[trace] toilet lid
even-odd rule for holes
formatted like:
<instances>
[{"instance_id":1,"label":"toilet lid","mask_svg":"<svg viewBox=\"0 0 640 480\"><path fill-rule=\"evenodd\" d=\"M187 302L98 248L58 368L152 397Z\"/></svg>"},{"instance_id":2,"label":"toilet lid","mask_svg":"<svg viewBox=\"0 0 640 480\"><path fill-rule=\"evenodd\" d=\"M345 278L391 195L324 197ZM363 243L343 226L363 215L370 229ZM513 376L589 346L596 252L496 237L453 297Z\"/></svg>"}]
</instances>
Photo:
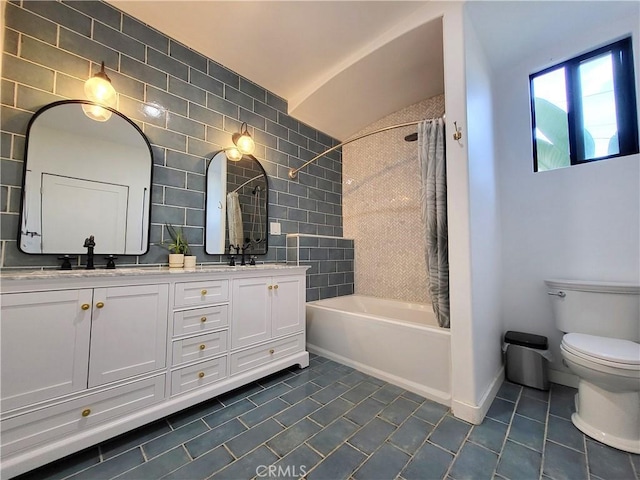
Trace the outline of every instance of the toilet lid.
<instances>
[{"instance_id":1,"label":"toilet lid","mask_svg":"<svg viewBox=\"0 0 640 480\"><path fill-rule=\"evenodd\" d=\"M576 333L570 333L563 336L562 342L566 348L588 356L616 363L630 365L640 365L640 344L632 341L591 335Z\"/></svg>"}]
</instances>

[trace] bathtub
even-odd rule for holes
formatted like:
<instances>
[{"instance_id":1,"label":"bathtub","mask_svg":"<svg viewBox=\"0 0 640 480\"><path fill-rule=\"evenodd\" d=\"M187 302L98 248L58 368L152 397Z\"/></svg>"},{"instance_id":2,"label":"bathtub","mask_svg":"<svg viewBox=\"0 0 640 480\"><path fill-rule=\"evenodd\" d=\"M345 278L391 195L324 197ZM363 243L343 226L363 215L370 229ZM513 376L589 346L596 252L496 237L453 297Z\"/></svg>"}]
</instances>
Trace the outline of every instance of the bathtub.
<instances>
[{"instance_id":1,"label":"bathtub","mask_svg":"<svg viewBox=\"0 0 640 480\"><path fill-rule=\"evenodd\" d=\"M306 303L307 341L308 350L394 384L442 404L450 406L451 392L450 331L438 326L431 305L409 303L358 295L349 295Z\"/></svg>"}]
</instances>

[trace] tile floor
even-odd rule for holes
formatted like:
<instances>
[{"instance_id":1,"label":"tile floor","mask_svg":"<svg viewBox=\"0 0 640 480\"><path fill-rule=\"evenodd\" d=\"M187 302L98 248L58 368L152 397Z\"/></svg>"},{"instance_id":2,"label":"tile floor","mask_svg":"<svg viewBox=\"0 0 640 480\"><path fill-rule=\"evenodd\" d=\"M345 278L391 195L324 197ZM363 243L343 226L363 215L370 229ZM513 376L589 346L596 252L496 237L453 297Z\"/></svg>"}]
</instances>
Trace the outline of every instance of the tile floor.
<instances>
[{"instance_id":1,"label":"tile floor","mask_svg":"<svg viewBox=\"0 0 640 480\"><path fill-rule=\"evenodd\" d=\"M309 369L287 370L21 476L19 480L70 479L218 479L283 478L375 480L401 479L558 479L577 480L640 479L640 455L631 455L605 446L584 436L569 422L575 390L554 384L550 392L543 392L504 382L482 425L474 426L453 417L446 407L335 362L313 355Z\"/></svg>"}]
</instances>

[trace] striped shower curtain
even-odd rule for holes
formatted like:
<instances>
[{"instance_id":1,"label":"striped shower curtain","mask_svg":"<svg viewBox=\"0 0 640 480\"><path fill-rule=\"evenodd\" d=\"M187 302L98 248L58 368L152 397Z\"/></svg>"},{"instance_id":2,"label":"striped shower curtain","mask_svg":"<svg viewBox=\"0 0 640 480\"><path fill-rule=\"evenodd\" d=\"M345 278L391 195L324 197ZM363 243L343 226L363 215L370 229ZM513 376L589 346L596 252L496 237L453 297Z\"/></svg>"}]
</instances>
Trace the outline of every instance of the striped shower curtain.
<instances>
[{"instance_id":1,"label":"striped shower curtain","mask_svg":"<svg viewBox=\"0 0 640 480\"><path fill-rule=\"evenodd\" d=\"M449 272L448 249L447 210L447 189L444 132L444 119L439 119L422 121L418 126L418 153L421 175L421 209L422 219L426 227L426 261L430 296L434 312L441 327L449 328L450 324L449 303Z\"/></svg>"}]
</instances>

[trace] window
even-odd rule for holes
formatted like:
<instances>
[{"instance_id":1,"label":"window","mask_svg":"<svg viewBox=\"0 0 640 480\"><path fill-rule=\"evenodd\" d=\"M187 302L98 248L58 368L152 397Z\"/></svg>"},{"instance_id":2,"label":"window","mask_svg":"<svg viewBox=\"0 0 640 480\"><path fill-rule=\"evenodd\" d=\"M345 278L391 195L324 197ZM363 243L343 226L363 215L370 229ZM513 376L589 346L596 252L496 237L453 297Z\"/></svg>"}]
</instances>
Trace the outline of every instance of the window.
<instances>
[{"instance_id":1,"label":"window","mask_svg":"<svg viewBox=\"0 0 640 480\"><path fill-rule=\"evenodd\" d=\"M627 38L567 61L530 76L530 85L532 109L534 171L544 171L599 160L638 153L638 136L636 100L631 38Z\"/></svg>"}]
</instances>

